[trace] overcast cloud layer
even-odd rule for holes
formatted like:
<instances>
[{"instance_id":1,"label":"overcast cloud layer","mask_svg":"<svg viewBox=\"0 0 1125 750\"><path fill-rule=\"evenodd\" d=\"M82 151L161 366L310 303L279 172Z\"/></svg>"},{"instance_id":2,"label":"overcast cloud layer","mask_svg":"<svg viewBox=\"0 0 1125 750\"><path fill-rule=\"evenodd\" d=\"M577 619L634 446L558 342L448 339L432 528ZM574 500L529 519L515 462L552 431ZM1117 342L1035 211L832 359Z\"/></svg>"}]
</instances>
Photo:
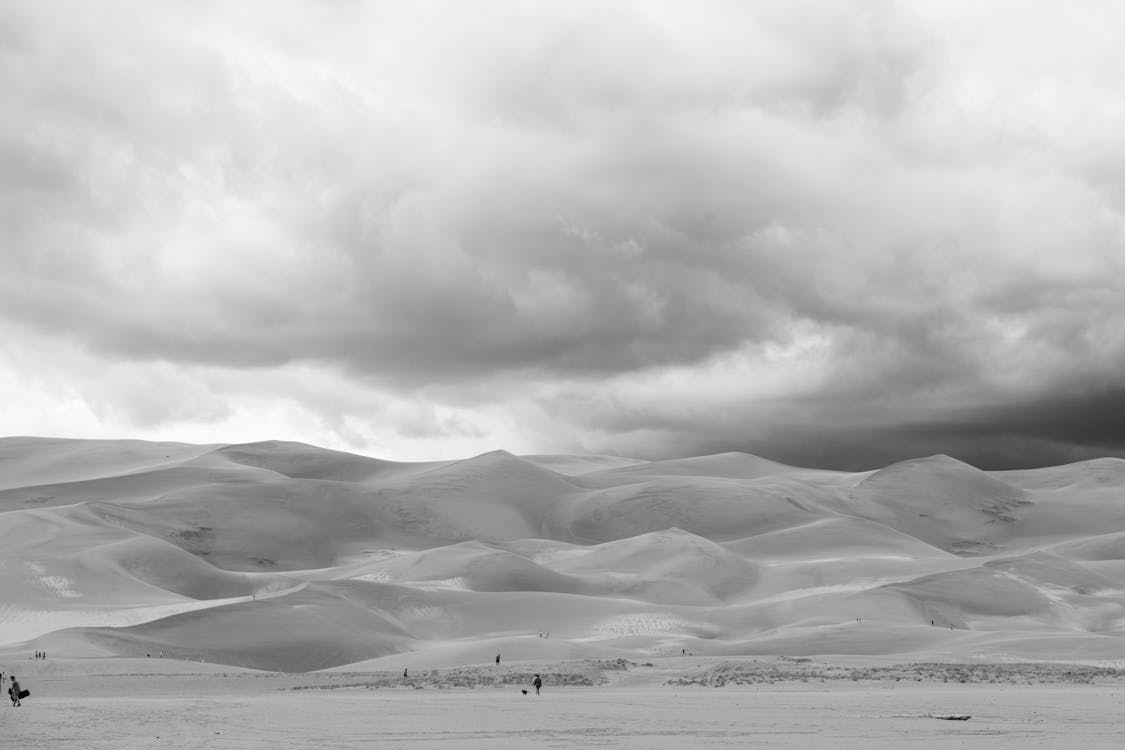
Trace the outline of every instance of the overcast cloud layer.
<instances>
[{"instance_id":1,"label":"overcast cloud layer","mask_svg":"<svg viewBox=\"0 0 1125 750\"><path fill-rule=\"evenodd\" d=\"M653 458L742 449L788 462L868 469L905 457L944 452L992 469L1125 454L1125 106L1123 12L1104 3L686 2L0 2L0 394L0 433L226 442L280 437L399 459L458 457L501 447L517 452L609 452Z\"/></svg>"}]
</instances>

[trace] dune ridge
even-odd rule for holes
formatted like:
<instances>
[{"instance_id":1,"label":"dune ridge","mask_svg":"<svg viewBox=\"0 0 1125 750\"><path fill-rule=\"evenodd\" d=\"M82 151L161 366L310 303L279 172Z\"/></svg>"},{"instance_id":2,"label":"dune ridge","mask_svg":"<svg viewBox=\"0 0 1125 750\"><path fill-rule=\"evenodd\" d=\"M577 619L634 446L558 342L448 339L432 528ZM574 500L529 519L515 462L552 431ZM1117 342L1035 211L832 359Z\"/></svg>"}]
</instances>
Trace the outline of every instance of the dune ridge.
<instances>
[{"instance_id":1,"label":"dune ridge","mask_svg":"<svg viewBox=\"0 0 1125 750\"><path fill-rule=\"evenodd\" d=\"M470 664L505 658L631 658L678 654L858 654L929 658L1105 659L1125 642L1125 460L1109 458L1018 472L986 472L947 456L924 457L859 474L793 467L741 452L652 462L608 456L518 455L496 451L458 461L397 463L291 442L199 445L13 437L0 442L0 655L43 650L62 656L172 657L258 670L305 671L389 663Z\"/></svg>"}]
</instances>

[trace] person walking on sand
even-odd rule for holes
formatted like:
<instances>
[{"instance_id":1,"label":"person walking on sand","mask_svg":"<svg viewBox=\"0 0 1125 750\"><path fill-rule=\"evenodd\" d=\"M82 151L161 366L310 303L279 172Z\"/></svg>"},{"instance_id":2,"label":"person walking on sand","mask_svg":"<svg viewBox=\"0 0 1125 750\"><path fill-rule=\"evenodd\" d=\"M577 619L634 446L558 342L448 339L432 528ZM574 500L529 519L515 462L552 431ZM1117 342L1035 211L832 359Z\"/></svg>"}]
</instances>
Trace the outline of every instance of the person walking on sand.
<instances>
[{"instance_id":1,"label":"person walking on sand","mask_svg":"<svg viewBox=\"0 0 1125 750\"><path fill-rule=\"evenodd\" d=\"M540 694L540 690L542 686L542 680L539 674L534 675L533 685L537 696Z\"/></svg>"},{"instance_id":2,"label":"person walking on sand","mask_svg":"<svg viewBox=\"0 0 1125 750\"><path fill-rule=\"evenodd\" d=\"M500 664L501 659L501 655L498 653L495 658L495 662L498 667Z\"/></svg>"},{"instance_id":3,"label":"person walking on sand","mask_svg":"<svg viewBox=\"0 0 1125 750\"><path fill-rule=\"evenodd\" d=\"M9 693L14 707L20 707L21 705L20 694L22 689L16 677L12 674L11 679L11 684L9 689Z\"/></svg>"}]
</instances>

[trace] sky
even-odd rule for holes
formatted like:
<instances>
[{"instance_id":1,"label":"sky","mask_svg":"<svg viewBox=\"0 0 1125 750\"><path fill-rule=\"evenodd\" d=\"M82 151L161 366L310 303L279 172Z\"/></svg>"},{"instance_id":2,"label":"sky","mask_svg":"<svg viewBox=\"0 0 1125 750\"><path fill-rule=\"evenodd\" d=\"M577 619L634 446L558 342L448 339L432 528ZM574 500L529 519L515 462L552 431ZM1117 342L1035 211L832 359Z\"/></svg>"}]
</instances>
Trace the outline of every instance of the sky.
<instances>
[{"instance_id":1,"label":"sky","mask_svg":"<svg viewBox=\"0 0 1125 750\"><path fill-rule=\"evenodd\" d=\"M653 459L742 450L799 465L859 470L941 452L989 469L1054 464L1125 452L1125 46L1125 6L1097 2L669 1L336 1L0 0L0 434L213 442L293 440L396 460L456 459L499 448L518 453L602 453Z\"/></svg>"}]
</instances>

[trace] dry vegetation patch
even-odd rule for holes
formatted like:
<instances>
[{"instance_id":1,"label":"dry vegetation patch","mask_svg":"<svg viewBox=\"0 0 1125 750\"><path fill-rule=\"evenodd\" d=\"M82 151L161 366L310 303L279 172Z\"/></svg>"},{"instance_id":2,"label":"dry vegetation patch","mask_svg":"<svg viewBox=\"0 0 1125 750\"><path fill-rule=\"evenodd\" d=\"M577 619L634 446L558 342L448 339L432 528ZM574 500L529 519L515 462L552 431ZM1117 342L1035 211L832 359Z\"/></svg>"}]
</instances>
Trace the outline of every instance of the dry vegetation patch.
<instances>
[{"instance_id":1,"label":"dry vegetation patch","mask_svg":"<svg viewBox=\"0 0 1125 750\"><path fill-rule=\"evenodd\" d=\"M331 690L347 688L383 689L388 688L436 689L504 687L529 686L536 674L540 675L546 687L573 686L586 687L605 684L607 680L604 674L604 669L626 669L627 667L610 666L606 667L593 662L568 666L557 666L535 670L530 668L496 669L485 667L464 667L445 669L434 669L409 672L406 678L400 672L340 673L338 679L314 684L304 684L283 688L289 690Z\"/></svg>"},{"instance_id":2,"label":"dry vegetation patch","mask_svg":"<svg viewBox=\"0 0 1125 750\"><path fill-rule=\"evenodd\" d=\"M820 664L804 658L782 658L777 661L724 662L711 667L668 680L667 684L719 687L731 684L769 684L782 682L875 681L902 681L989 684L1089 684L1123 679L1125 670L1077 664L1031 663L947 663L929 662L861 667Z\"/></svg>"}]
</instances>

